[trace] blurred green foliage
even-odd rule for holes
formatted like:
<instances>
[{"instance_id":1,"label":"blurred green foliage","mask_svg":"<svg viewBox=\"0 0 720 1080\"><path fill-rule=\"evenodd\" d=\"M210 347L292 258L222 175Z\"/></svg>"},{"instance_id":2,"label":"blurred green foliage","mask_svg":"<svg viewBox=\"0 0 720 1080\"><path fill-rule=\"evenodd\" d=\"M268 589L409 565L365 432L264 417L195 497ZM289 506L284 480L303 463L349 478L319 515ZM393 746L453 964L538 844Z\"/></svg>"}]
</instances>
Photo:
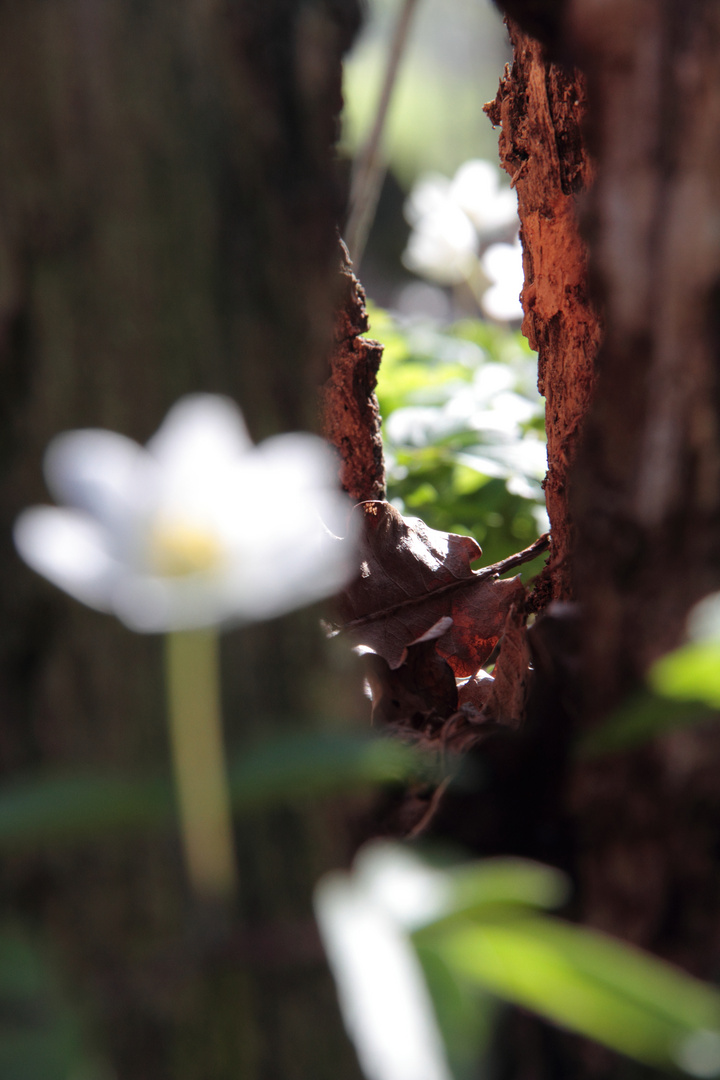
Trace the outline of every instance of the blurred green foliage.
<instances>
[{"instance_id":1,"label":"blurred green foliage","mask_svg":"<svg viewBox=\"0 0 720 1080\"><path fill-rule=\"evenodd\" d=\"M664 657L654 665L649 674L650 685L657 693L672 701L700 703L714 710L720 709L720 639L693 640Z\"/></svg>"},{"instance_id":2,"label":"blurred green foliage","mask_svg":"<svg viewBox=\"0 0 720 1080\"><path fill-rule=\"evenodd\" d=\"M579 756L588 757L626 750L673 730L706 722L716 722L720 708L720 592L707 597L691 611L688 622L689 641L661 658L649 669L647 684L615 710L601 725L584 735L578 746Z\"/></svg>"},{"instance_id":3,"label":"blurred green foliage","mask_svg":"<svg viewBox=\"0 0 720 1080\"><path fill-rule=\"evenodd\" d=\"M546 468L543 400L536 391L537 359L518 330L510 330L476 319L465 319L445 327L426 321L405 321L370 305L370 334L385 345L377 391L383 423L383 440L387 466L388 498L404 513L422 518L431 528L474 536L484 549L483 564L496 562L528 545L548 527L541 484ZM532 577L543 565L545 556L526 567L524 577Z\"/></svg>"},{"instance_id":4,"label":"blurred green foliage","mask_svg":"<svg viewBox=\"0 0 720 1080\"><path fill-rule=\"evenodd\" d=\"M407 191L419 173L428 170L452 171L469 157L496 155L497 137L482 109L483 103L495 96L505 62L510 59L509 41L499 12L489 0L425 0L416 9L390 109L384 146L389 166ZM387 57L388 45L401 6L396 0L370 0L365 28L345 64L344 88L343 149L351 157L367 137L376 112Z\"/></svg>"},{"instance_id":5,"label":"blurred green foliage","mask_svg":"<svg viewBox=\"0 0 720 1080\"><path fill-rule=\"evenodd\" d=\"M497 999L526 1007L565 1028L583 1034L642 1062L705 1077L720 1075L720 994L717 989L634 947L593 930L545 914L542 909L562 902L567 895L567 879L553 868L517 859L491 859L445 871L448 899L444 910L412 933L419 953L456 1078L474 1075L471 1050L487 1048Z\"/></svg>"},{"instance_id":6,"label":"blurred green foliage","mask_svg":"<svg viewBox=\"0 0 720 1080\"><path fill-rule=\"evenodd\" d=\"M437 783L442 776L435 758L397 740L325 733L312 733L263 742L229 759L228 768L232 802L236 813L335 793L365 790L377 785L397 785L413 780ZM40 846L80 843L95 838L167 826L174 818L174 795L169 776L124 776L92 773L63 775L47 772L16 779L0 787L0 850L30 849Z\"/></svg>"},{"instance_id":7,"label":"blurred green foliage","mask_svg":"<svg viewBox=\"0 0 720 1080\"><path fill-rule=\"evenodd\" d=\"M5 1080L106 1080L110 1075L99 1061L88 1050L83 1021L58 979L54 964L44 945L24 927L11 923L0 926L0 1076Z\"/></svg>"}]
</instances>

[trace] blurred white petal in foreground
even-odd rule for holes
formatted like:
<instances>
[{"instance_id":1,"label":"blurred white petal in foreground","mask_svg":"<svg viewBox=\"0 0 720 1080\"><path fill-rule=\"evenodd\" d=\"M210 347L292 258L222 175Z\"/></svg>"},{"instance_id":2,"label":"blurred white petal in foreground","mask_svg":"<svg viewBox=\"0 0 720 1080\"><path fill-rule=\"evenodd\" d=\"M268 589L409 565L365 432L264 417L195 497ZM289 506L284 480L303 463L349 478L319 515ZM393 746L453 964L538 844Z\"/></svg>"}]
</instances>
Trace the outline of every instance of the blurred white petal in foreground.
<instances>
[{"instance_id":1,"label":"blurred white petal in foreground","mask_svg":"<svg viewBox=\"0 0 720 1080\"><path fill-rule=\"evenodd\" d=\"M358 857L353 874L333 873L321 880L315 892L315 908L321 935L336 983L345 1024L357 1050L359 1061L368 1080L452 1080L423 972L407 932L413 926L443 909L444 896L442 880L399 849L387 844L369 845Z\"/></svg>"},{"instance_id":2,"label":"blurred white petal in foreground","mask_svg":"<svg viewBox=\"0 0 720 1080\"><path fill-rule=\"evenodd\" d=\"M271 618L331 594L344 585L352 572L352 544L337 539L345 530L349 502L338 490L333 452L320 438L304 433L279 435L255 447L250 440L240 411L230 399L212 395L192 395L178 401L146 448L114 432L92 429L64 433L50 443L44 465L49 490L65 507L32 507L20 515L13 531L19 552L31 567L86 605L115 614L135 631L157 632Z\"/></svg>"}]
</instances>

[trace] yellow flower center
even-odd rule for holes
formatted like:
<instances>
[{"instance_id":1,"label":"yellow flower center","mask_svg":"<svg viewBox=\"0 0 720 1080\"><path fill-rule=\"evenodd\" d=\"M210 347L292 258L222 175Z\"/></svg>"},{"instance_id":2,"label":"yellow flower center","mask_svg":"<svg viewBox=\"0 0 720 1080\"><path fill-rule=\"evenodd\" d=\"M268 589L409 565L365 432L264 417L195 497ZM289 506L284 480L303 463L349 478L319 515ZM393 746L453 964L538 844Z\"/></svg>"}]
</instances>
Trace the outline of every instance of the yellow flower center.
<instances>
[{"instance_id":1,"label":"yellow flower center","mask_svg":"<svg viewBox=\"0 0 720 1080\"><path fill-rule=\"evenodd\" d=\"M157 522L150 533L150 561L155 572L163 576L182 577L215 569L221 561L222 550L217 538L211 531L195 525L182 522Z\"/></svg>"}]
</instances>

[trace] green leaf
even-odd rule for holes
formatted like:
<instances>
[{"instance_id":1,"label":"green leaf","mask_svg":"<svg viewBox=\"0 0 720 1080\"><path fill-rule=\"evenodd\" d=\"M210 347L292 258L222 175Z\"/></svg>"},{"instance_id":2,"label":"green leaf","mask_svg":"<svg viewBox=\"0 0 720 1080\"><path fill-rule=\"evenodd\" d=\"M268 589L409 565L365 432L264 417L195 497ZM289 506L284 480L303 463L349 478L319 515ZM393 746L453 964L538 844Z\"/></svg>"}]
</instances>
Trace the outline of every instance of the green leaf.
<instances>
[{"instance_id":1,"label":"green leaf","mask_svg":"<svg viewBox=\"0 0 720 1080\"><path fill-rule=\"evenodd\" d=\"M132 778L109 775L68 774L56 775L44 773L13 780L0 789L0 847L22 847L44 842L57 842L87 838L115 830L146 828L169 819L173 809L172 791L169 779Z\"/></svg>"},{"instance_id":2,"label":"green leaf","mask_svg":"<svg viewBox=\"0 0 720 1080\"><path fill-rule=\"evenodd\" d=\"M711 640L692 642L666 655L651 668L648 678L649 684L658 694L671 699L694 702L701 702L713 709L720 709L720 642Z\"/></svg>"},{"instance_id":3,"label":"green leaf","mask_svg":"<svg viewBox=\"0 0 720 1080\"><path fill-rule=\"evenodd\" d=\"M236 758L229 767L233 805L238 809L328 793L368 787L377 784L401 783L412 777L438 781L437 769L433 758L393 739L312 734L303 736L285 737L255 748Z\"/></svg>"},{"instance_id":4,"label":"green leaf","mask_svg":"<svg viewBox=\"0 0 720 1080\"><path fill-rule=\"evenodd\" d=\"M0 789L0 848L33 846L42 843L74 842L118 831L129 831L161 826L171 821L174 813L173 787L169 776L139 777L83 773L61 775L42 773L12 781ZM411 777L436 778L433 759L395 740L315 734L281 738L250 749L229 763L232 802L237 811L379 784L399 783Z\"/></svg>"},{"instance_id":5,"label":"green leaf","mask_svg":"<svg viewBox=\"0 0 720 1080\"><path fill-rule=\"evenodd\" d=\"M528 860L501 857L461 866L447 873L452 892L453 908L457 912L479 909L485 906L510 905L523 905L542 908L552 908L561 905L568 898L569 884L566 876L554 868Z\"/></svg>"},{"instance_id":6,"label":"green leaf","mask_svg":"<svg viewBox=\"0 0 720 1080\"><path fill-rule=\"evenodd\" d=\"M81 1017L69 1002L43 949L18 926L6 925L0 927L0 1076L7 1080L66 1080L70 1077L94 1077L106 1074L99 1062L94 1062L88 1054Z\"/></svg>"},{"instance_id":7,"label":"green leaf","mask_svg":"<svg viewBox=\"0 0 720 1080\"><path fill-rule=\"evenodd\" d=\"M547 528L536 452L544 439L544 403L537 393L537 360L520 334L472 318L449 326L395 319L387 312L371 306L371 335L383 342L385 350L376 388L383 421L389 499L401 510L420 516L432 529L473 535L483 545L485 562L496 562L517 550ZM545 557L520 571L525 581L541 569Z\"/></svg>"},{"instance_id":8,"label":"green leaf","mask_svg":"<svg viewBox=\"0 0 720 1080\"><path fill-rule=\"evenodd\" d=\"M672 700L644 690L632 697L616 710L601 724L581 737L576 747L577 757L589 758L626 750L648 741L671 730L705 721L711 716L707 706L692 702Z\"/></svg>"},{"instance_id":9,"label":"green leaf","mask_svg":"<svg viewBox=\"0 0 720 1080\"><path fill-rule=\"evenodd\" d=\"M533 1010L554 1022L644 1062L663 1066L685 1061L688 1049L701 1033L720 1035L720 993L656 958L597 932L547 917L534 916L470 922L438 929L434 939L424 930L422 939L425 949L432 945L448 966L503 999ZM706 1076L720 1074L720 1055L715 1072L704 1072Z\"/></svg>"},{"instance_id":10,"label":"green leaf","mask_svg":"<svg viewBox=\"0 0 720 1080\"><path fill-rule=\"evenodd\" d=\"M436 950L418 944L417 952L434 1007L437 1021L455 1080L473 1080L477 1075L478 1060L489 1044L498 1008L497 998L489 994L475 981L460 976L458 972L450 968Z\"/></svg>"}]
</instances>

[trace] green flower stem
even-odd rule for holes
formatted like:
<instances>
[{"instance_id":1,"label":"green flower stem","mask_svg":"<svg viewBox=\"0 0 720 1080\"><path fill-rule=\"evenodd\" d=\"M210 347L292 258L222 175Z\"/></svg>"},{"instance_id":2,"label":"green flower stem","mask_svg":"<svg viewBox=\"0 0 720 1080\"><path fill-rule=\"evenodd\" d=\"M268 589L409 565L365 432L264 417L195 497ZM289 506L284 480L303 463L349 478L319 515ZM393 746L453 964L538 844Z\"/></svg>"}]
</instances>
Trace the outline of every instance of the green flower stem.
<instances>
[{"instance_id":1,"label":"green flower stem","mask_svg":"<svg viewBox=\"0 0 720 1080\"><path fill-rule=\"evenodd\" d=\"M191 884L198 896L211 900L229 900L236 894L238 882L233 840L231 808L223 743L220 700L218 635L214 628L170 633L166 637L166 668L170 735L184 852Z\"/></svg>"}]
</instances>

